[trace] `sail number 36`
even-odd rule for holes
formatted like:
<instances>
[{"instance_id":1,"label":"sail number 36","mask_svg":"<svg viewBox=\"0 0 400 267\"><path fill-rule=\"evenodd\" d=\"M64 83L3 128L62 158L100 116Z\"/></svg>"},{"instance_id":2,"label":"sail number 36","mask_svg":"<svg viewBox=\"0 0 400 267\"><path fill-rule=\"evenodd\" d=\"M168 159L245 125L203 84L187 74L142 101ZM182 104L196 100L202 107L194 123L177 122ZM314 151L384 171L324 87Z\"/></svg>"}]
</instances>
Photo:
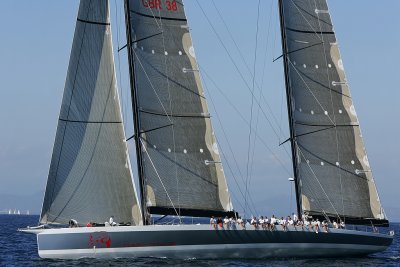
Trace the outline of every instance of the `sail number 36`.
<instances>
[{"instance_id":1,"label":"sail number 36","mask_svg":"<svg viewBox=\"0 0 400 267\"><path fill-rule=\"evenodd\" d=\"M163 7L167 9L169 11L176 11L178 10L177 3L175 0L170 1L170 0L165 1L165 5L164 7L163 4L161 0L142 0L142 3L145 8L155 9L162 10L163 8Z\"/></svg>"}]
</instances>

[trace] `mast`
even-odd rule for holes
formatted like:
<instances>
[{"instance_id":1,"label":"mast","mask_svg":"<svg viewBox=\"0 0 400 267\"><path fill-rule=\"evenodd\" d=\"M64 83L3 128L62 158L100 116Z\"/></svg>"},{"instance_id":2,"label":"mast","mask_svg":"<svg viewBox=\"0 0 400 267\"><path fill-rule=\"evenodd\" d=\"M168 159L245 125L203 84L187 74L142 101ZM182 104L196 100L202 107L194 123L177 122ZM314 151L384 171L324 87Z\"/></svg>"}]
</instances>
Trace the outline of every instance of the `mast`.
<instances>
[{"instance_id":1,"label":"mast","mask_svg":"<svg viewBox=\"0 0 400 267\"><path fill-rule=\"evenodd\" d=\"M125 4L125 15L126 33L128 56L129 66L131 95L133 115L134 130L135 132L134 136L136 151L137 167L138 171L138 175L141 197L142 217L144 225L148 225L148 213L146 203L146 198L144 180L144 174L142 154L142 146L140 142L140 122L138 116L139 111L138 106L135 77L134 56L132 52L132 40L130 19L130 13L129 0L124 0Z\"/></svg>"},{"instance_id":2,"label":"mast","mask_svg":"<svg viewBox=\"0 0 400 267\"><path fill-rule=\"evenodd\" d=\"M285 24L284 19L284 15L283 0L279 0L279 6L280 24L282 44L282 50L284 71L286 92L287 105L288 115L289 128L290 132L290 139L292 156L292 160L294 180L295 186L296 195L296 199L297 213L300 220L301 218L301 204L299 186L297 159L298 158L297 153L296 139L295 131L293 123L293 110L292 95L289 77L288 74L289 70L288 69L288 50L286 42Z\"/></svg>"}]
</instances>

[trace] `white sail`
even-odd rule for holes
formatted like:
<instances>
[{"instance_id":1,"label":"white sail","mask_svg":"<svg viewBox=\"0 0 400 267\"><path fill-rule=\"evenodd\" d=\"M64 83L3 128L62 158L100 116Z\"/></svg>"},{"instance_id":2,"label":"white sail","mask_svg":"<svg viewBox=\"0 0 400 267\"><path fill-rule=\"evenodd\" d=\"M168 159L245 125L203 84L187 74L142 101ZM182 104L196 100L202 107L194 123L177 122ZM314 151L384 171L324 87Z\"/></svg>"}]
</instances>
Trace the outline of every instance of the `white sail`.
<instances>
[{"instance_id":1,"label":"white sail","mask_svg":"<svg viewBox=\"0 0 400 267\"><path fill-rule=\"evenodd\" d=\"M81 0L71 54L51 163L40 221L42 223L66 223L72 218L83 224L89 221L102 223L112 216L119 222L129 222L133 224L140 224L140 211L132 179L117 90L112 45L109 11L109 4L107 0Z\"/></svg>"}]
</instances>

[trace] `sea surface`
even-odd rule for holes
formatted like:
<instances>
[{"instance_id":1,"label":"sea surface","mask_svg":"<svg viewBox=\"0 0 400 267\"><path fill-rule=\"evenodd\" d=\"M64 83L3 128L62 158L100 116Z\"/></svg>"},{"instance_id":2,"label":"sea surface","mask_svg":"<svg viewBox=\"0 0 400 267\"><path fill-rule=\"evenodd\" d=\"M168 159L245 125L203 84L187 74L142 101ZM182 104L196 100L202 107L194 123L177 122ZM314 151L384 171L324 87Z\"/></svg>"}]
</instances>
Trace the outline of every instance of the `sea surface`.
<instances>
[{"instance_id":1,"label":"sea surface","mask_svg":"<svg viewBox=\"0 0 400 267\"><path fill-rule=\"evenodd\" d=\"M278 259L254 260L198 260L194 259L180 260L176 260L161 258L114 259L110 260L83 259L79 260L48 260L39 258L37 252L36 236L31 234L25 234L16 231L19 228L36 225L38 221L38 216L12 215L0 215L0 266L21 266L25 267L32 266L163 266L167 265L174 266L305 266L309 267L316 266L320 267L329 266L400 266L400 224L391 224L388 230L394 230L396 235L394 242L386 251L366 257L358 258L339 258L317 259L298 259L294 258Z\"/></svg>"}]
</instances>

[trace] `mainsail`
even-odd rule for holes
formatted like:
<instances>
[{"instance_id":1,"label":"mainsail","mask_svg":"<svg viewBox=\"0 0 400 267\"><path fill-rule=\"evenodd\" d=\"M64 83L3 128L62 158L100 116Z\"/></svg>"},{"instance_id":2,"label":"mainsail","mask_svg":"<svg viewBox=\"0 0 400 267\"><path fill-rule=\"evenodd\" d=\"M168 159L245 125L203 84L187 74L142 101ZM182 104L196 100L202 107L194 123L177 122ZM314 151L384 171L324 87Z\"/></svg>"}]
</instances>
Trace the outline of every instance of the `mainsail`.
<instances>
[{"instance_id":1,"label":"mainsail","mask_svg":"<svg viewBox=\"0 0 400 267\"><path fill-rule=\"evenodd\" d=\"M358 118L353 104L345 74L326 0L280 0L281 29L282 33L284 62L286 81L294 167L299 206L301 211L307 214L337 217L360 220L359 222L369 223L373 220L384 222L384 215L371 171L360 129Z\"/></svg>"},{"instance_id":2,"label":"mainsail","mask_svg":"<svg viewBox=\"0 0 400 267\"><path fill-rule=\"evenodd\" d=\"M128 47L131 59L131 77L133 81L134 109L136 120L136 140L138 148L138 163L145 209L154 214L173 214L197 216L219 214L233 210L215 137L211 124L210 116L201 83L197 64L182 1L168 0L151 1L147 0L127 0L126 5L128 37Z\"/></svg>"},{"instance_id":3,"label":"mainsail","mask_svg":"<svg viewBox=\"0 0 400 267\"><path fill-rule=\"evenodd\" d=\"M66 223L72 218L81 223L91 221L101 223L113 215L117 221L140 224L141 216L133 184L118 97L112 48L111 32L109 14L109 4L107 0L82 0L80 4L62 103L45 194L40 221L42 223Z\"/></svg>"}]
</instances>

